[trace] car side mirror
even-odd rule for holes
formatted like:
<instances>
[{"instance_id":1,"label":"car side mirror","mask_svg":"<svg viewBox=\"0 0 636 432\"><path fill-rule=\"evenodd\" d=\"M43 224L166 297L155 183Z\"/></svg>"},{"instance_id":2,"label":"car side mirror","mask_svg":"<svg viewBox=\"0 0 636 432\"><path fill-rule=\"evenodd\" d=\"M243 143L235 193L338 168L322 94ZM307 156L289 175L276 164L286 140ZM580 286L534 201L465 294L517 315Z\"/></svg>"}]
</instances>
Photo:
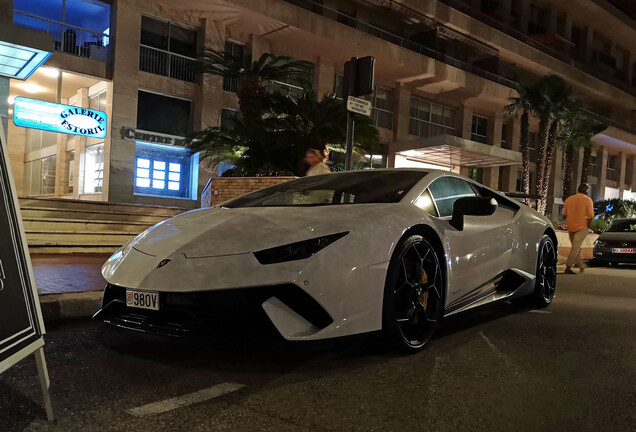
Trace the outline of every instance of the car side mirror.
<instances>
[{"instance_id":1,"label":"car side mirror","mask_svg":"<svg viewBox=\"0 0 636 432\"><path fill-rule=\"evenodd\" d=\"M464 216L487 216L491 215L496 211L498 204L494 198L484 197L464 197L456 200L453 207L453 214L450 223L453 227L461 231L464 227Z\"/></svg>"}]
</instances>

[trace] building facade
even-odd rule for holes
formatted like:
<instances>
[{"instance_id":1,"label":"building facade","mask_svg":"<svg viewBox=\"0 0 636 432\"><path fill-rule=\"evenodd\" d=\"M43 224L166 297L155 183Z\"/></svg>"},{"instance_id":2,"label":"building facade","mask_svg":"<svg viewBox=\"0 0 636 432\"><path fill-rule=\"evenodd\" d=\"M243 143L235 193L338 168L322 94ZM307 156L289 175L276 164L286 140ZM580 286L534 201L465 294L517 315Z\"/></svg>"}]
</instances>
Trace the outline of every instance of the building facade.
<instances>
[{"instance_id":1,"label":"building facade","mask_svg":"<svg viewBox=\"0 0 636 432\"><path fill-rule=\"evenodd\" d=\"M26 81L11 80L7 92L8 144L19 194L23 195L195 207L202 188L214 173L181 145L183 137L194 131L232 121L237 112L237 83L217 76L195 74L194 62L205 49L225 50L238 58L254 59L267 52L312 62L314 85L320 95L340 89L345 61L352 57L371 55L376 58L376 87L371 99L374 107L372 117L384 146L378 155L369 155L369 165L429 167L456 171L501 191L521 190L520 120L501 114L516 83L530 83L546 73L562 75L589 113L610 126L595 138L590 179L593 198L636 198L636 13L620 1L582 0L571 2L553 0L183 0L177 2L166 0L0 0L1 19L15 31L34 31L48 35L53 56ZM106 138L98 139L20 128L11 121L15 97L26 97L105 111L108 117ZM557 152L549 201L554 216L561 212L562 153ZM531 120L531 157L535 146L538 121ZM291 82L271 82L270 87L298 90ZM580 178L582 150L576 157L575 184Z\"/></svg>"}]
</instances>

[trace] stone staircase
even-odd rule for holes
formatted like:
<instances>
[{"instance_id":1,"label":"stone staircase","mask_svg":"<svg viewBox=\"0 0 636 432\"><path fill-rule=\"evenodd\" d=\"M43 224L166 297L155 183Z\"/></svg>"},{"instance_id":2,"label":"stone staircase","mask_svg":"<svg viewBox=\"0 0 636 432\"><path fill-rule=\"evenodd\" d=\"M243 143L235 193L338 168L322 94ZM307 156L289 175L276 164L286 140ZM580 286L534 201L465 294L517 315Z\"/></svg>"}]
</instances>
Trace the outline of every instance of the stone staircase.
<instances>
[{"instance_id":1,"label":"stone staircase","mask_svg":"<svg viewBox=\"0 0 636 432\"><path fill-rule=\"evenodd\" d=\"M60 199L19 198L20 206L30 254L102 253L112 253L126 242L150 226L188 210L182 208L170 207L69 200Z\"/></svg>"}]
</instances>

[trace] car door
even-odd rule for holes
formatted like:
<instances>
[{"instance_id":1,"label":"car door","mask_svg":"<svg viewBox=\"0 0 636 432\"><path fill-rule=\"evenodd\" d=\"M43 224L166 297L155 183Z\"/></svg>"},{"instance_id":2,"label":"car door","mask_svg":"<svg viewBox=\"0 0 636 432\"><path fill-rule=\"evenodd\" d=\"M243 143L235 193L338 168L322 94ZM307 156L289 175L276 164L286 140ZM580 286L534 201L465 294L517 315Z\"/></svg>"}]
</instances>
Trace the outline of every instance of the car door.
<instances>
[{"instance_id":1,"label":"car door","mask_svg":"<svg viewBox=\"0 0 636 432\"><path fill-rule=\"evenodd\" d=\"M447 252L448 270L448 293L446 301L447 308L461 305L494 289L494 282L509 265L513 242L513 235L511 226L513 213L510 209L498 207L494 214L487 216L464 216L464 227L461 231L450 225L454 204L459 198L479 196L477 189L469 182L461 178L450 176L444 176L435 180L428 188L436 208L439 225L443 233Z\"/></svg>"}]
</instances>

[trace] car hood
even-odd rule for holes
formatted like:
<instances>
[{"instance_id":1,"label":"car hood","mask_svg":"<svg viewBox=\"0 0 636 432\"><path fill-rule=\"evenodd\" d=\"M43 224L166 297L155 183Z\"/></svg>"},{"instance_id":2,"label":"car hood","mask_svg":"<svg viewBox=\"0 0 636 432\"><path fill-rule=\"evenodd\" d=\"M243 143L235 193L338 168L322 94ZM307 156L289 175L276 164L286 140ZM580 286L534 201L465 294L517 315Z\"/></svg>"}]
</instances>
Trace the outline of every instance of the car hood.
<instances>
[{"instance_id":1,"label":"car hood","mask_svg":"<svg viewBox=\"0 0 636 432\"><path fill-rule=\"evenodd\" d=\"M219 208L200 209L188 212L158 224L139 237L133 245L135 249L148 255L165 257L173 253L182 253L189 258L209 257L242 254L329 234L347 231L359 227L366 221L377 221L393 212L397 204L361 204L335 206L301 207Z\"/></svg>"}]
</instances>

